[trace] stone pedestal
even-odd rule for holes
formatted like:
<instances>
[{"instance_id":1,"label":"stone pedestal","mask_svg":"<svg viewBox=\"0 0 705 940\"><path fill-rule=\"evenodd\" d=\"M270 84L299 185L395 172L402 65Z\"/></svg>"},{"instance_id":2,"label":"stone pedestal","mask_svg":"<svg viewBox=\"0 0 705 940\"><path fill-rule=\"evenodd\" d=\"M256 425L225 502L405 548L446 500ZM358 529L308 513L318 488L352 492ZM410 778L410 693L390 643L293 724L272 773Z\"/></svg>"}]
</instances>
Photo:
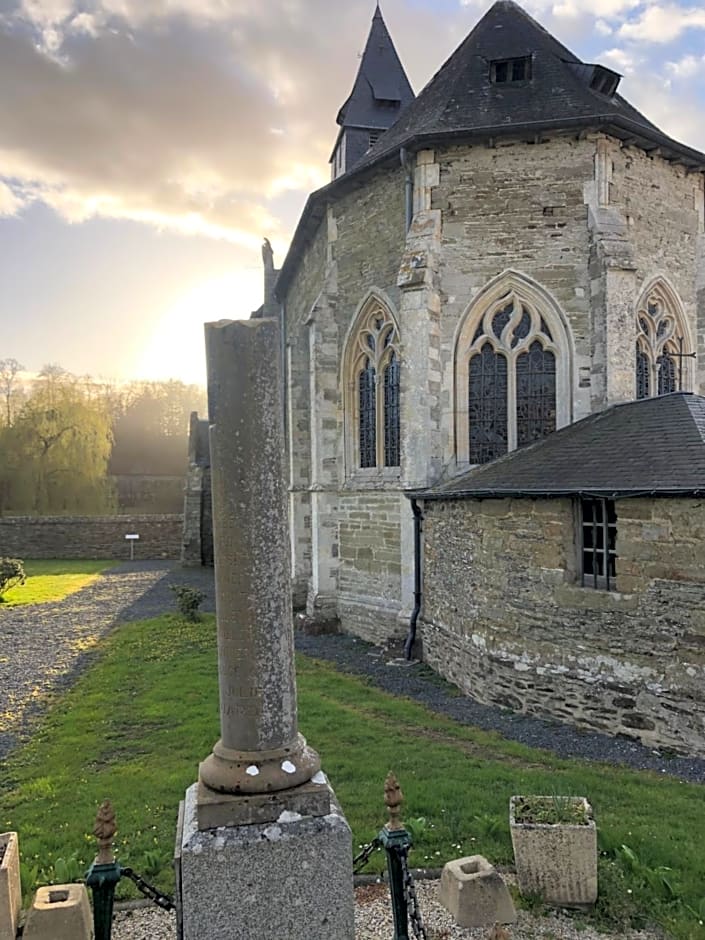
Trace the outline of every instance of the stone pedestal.
<instances>
[{"instance_id":1,"label":"stone pedestal","mask_svg":"<svg viewBox=\"0 0 705 940\"><path fill-rule=\"evenodd\" d=\"M20 862L18 836L16 832L7 832L0 835L0 940L15 940L21 906L20 869Z\"/></svg>"},{"instance_id":2,"label":"stone pedestal","mask_svg":"<svg viewBox=\"0 0 705 940\"><path fill-rule=\"evenodd\" d=\"M27 940L93 940L92 916L86 888L84 884L66 884L43 887L37 891L24 928L23 937Z\"/></svg>"},{"instance_id":3,"label":"stone pedestal","mask_svg":"<svg viewBox=\"0 0 705 940\"><path fill-rule=\"evenodd\" d=\"M181 838L180 891L182 898L182 940L231 940L236 937L264 940L352 940L354 932L351 832L331 790L329 812L322 816L304 816L285 810L275 822L200 831L197 815L197 784L186 792Z\"/></svg>"},{"instance_id":4,"label":"stone pedestal","mask_svg":"<svg viewBox=\"0 0 705 940\"><path fill-rule=\"evenodd\" d=\"M459 927L474 927L491 926L496 923L514 923L516 919L516 912L508 890L500 875L483 856L471 856L447 862L442 872L440 890L440 902L452 915Z\"/></svg>"}]
</instances>

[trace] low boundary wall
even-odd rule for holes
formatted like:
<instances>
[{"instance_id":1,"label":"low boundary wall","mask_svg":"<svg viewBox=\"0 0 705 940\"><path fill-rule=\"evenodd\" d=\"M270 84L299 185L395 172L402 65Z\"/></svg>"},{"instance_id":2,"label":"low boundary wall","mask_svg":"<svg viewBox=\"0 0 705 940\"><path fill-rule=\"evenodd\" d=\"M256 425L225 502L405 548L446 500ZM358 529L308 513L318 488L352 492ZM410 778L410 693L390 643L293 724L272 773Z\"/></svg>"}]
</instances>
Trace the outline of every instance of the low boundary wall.
<instances>
[{"instance_id":1,"label":"low boundary wall","mask_svg":"<svg viewBox=\"0 0 705 940\"><path fill-rule=\"evenodd\" d=\"M39 559L59 558L64 559L111 559L128 560L130 556L130 541L124 537L129 534L139 534L139 540L133 540L135 560L180 559L183 528L183 514L164 514L159 515L133 515L82 517L0 517L0 556Z\"/></svg>"}]
</instances>

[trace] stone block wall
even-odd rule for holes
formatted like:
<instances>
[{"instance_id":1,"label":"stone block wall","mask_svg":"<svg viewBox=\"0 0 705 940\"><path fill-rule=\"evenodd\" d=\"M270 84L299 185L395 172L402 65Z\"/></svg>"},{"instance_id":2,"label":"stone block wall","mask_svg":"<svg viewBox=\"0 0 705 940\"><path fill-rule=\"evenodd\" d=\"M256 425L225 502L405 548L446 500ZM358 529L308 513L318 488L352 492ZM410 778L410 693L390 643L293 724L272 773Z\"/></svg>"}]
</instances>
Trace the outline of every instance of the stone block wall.
<instances>
[{"instance_id":1,"label":"stone block wall","mask_svg":"<svg viewBox=\"0 0 705 940\"><path fill-rule=\"evenodd\" d=\"M421 625L425 658L433 668L478 700L571 722L582 727L634 737L648 745L705 756L705 559L701 550L705 534L705 500L638 499L617 501L617 592L580 587L574 504L571 500L503 500L426 502L424 506L424 600Z\"/></svg>"},{"instance_id":2,"label":"stone block wall","mask_svg":"<svg viewBox=\"0 0 705 940\"><path fill-rule=\"evenodd\" d=\"M338 530L340 562L338 573L338 613L343 629L369 641L379 643L402 632L404 628L398 621L401 604L400 501L398 492L357 492L340 494L339 505L340 520Z\"/></svg>"},{"instance_id":3,"label":"stone block wall","mask_svg":"<svg viewBox=\"0 0 705 940\"><path fill-rule=\"evenodd\" d=\"M125 538L125 534L140 534L140 539L134 541L134 560L163 559L179 559L181 550L183 522L183 514L166 515L132 515L97 517L0 517L0 555L33 559L105 559L128 560L130 556L130 544Z\"/></svg>"}]
</instances>

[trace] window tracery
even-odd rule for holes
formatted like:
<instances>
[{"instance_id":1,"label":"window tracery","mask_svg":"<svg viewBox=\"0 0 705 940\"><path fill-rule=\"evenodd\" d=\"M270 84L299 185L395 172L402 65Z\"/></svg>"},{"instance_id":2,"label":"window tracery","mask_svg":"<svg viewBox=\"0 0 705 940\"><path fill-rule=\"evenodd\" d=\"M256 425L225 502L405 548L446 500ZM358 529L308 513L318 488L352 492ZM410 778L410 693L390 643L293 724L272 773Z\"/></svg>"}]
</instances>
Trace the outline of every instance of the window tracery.
<instances>
[{"instance_id":1,"label":"window tracery","mask_svg":"<svg viewBox=\"0 0 705 940\"><path fill-rule=\"evenodd\" d=\"M659 283L646 292L637 307L636 321L637 329L635 371L637 399L662 395L685 389L689 386L687 361L692 355L687 348L687 330L676 298L671 296L664 285Z\"/></svg>"},{"instance_id":2,"label":"window tracery","mask_svg":"<svg viewBox=\"0 0 705 940\"><path fill-rule=\"evenodd\" d=\"M349 341L348 368L349 386L352 390L348 410L352 426L348 426L348 437L353 445L352 466L363 469L389 467L398 467L400 463L400 367L397 327L390 313L379 301L374 301L363 313Z\"/></svg>"},{"instance_id":3,"label":"window tracery","mask_svg":"<svg viewBox=\"0 0 705 940\"><path fill-rule=\"evenodd\" d=\"M567 334L553 302L543 298L543 291L518 272L510 272L488 287L473 305L461 327L456 348L456 449L458 460L475 464L488 462L510 451L540 439L571 420L570 354Z\"/></svg>"}]
</instances>

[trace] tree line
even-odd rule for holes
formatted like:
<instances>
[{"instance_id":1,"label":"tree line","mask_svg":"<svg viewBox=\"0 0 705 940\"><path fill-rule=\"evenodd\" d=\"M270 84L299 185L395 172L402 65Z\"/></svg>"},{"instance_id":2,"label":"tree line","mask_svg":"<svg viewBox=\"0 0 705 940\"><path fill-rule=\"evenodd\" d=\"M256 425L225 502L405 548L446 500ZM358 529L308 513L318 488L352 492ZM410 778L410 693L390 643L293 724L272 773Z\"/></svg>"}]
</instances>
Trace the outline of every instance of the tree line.
<instances>
[{"instance_id":1,"label":"tree line","mask_svg":"<svg viewBox=\"0 0 705 940\"><path fill-rule=\"evenodd\" d=\"M22 365L15 358L0 359L0 513L51 514L55 513L96 514L115 510L115 490L111 477L118 474L183 475L186 467L189 414L192 410L205 410L205 392L198 387L173 380L162 382L135 382L119 385L74 375L55 364L46 365L36 377L27 381Z\"/></svg>"}]
</instances>

